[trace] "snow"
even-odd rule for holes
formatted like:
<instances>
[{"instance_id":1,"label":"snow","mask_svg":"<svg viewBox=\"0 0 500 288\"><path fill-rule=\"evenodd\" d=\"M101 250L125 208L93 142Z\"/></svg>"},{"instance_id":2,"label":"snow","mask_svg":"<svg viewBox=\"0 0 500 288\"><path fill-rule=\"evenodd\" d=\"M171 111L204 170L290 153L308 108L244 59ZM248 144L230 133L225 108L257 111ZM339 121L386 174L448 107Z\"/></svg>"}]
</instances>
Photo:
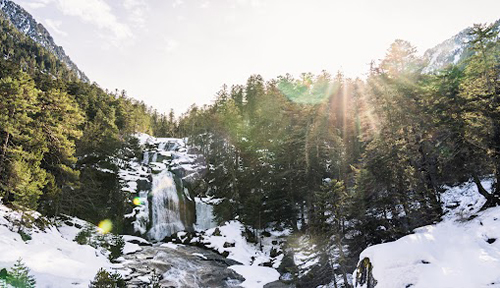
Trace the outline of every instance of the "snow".
<instances>
[{"instance_id":1,"label":"snow","mask_svg":"<svg viewBox=\"0 0 500 288\"><path fill-rule=\"evenodd\" d=\"M283 258L283 253L275 257L270 257L271 249L282 252L282 248L280 244L274 245L272 243L278 243L282 242L280 238L288 235L292 232L288 230L281 231L269 230L270 237L260 237L262 248L257 244L249 243L243 235L245 228L241 222L234 220L225 223L224 225L206 230L204 236L200 236L200 242L204 243L208 248L212 248L220 253L224 252L229 253L228 258L239 262L244 265L237 265L229 267L247 279L242 285L242 287L262 287L267 283L278 280L280 274L274 269L279 267ZM261 267L265 263L271 263L273 268L267 267ZM220 236L216 236L216 228L220 232ZM224 243L230 244L225 248Z\"/></svg>"},{"instance_id":2,"label":"snow","mask_svg":"<svg viewBox=\"0 0 500 288\"><path fill-rule=\"evenodd\" d=\"M124 247L123 250L123 254L131 254L142 250L142 248L137 244L126 242Z\"/></svg>"},{"instance_id":3,"label":"snow","mask_svg":"<svg viewBox=\"0 0 500 288\"><path fill-rule=\"evenodd\" d=\"M280 273L274 269L266 267L257 266L253 266L234 265L232 266L228 267L244 277L245 281L238 285L245 288L262 288L266 284L275 281L279 280Z\"/></svg>"},{"instance_id":4,"label":"snow","mask_svg":"<svg viewBox=\"0 0 500 288\"><path fill-rule=\"evenodd\" d=\"M483 196L479 194L476 184L471 180L470 181L453 187L445 186L446 191L441 196L441 200L443 207L444 214L443 219L466 219L478 212L486 201L486 200ZM480 182L487 191L491 191L493 184L493 178L486 178Z\"/></svg>"},{"instance_id":5,"label":"snow","mask_svg":"<svg viewBox=\"0 0 500 288\"><path fill-rule=\"evenodd\" d=\"M201 258L206 260L208 258L202 254L198 253L192 253L192 255L197 256Z\"/></svg>"},{"instance_id":6,"label":"snow","mask_svg":"<svg viewBox=\"0 0 500 288\"><path fill-rule=\"evenodd\" d=\"M243 225L238 221L230 221L225 223L225 225L217 227L220 231L221 236L217 236L213 235L216 228L212 228L206 231L206 234L211 236L204 237L203 242L207 243L207 247L215 249L220 253L228 251L230 255L226 258L232 259L246 265L252 264L252 257L259 258L263 258L262 255L254 245L250 245L243 236L242 233L244 229ZM224 243L229 243L234 244L234 247L224 247Z\"/></svg>"},{"instance_id":7,"label":"snow","mask_svg":"<svg viewBox=\"0 0 500 288\"><path fill-rule=\"evenodd\" d=\"M477 192L476 186L470 182L454 187L448 187L442 198L446 213L440 223L415 229L413 234L401 238L393 242L373 246L364 250L360 255L360 259L368 257L373 265L373 277L378 281L377 288L408 287L417 288L434 287L438 288L453 287L457 288L480 287L500 287L500 207L491 208L484 211L478 212L484 200ZM491 180L488 179L481 181L487 190L491 187Z\"/></svg>"},{"instance_id":8,"label":"snow","mask_svg":"<svg viewBox=\"0 0 500 288\"><path fill-rule=\"evenodd\" d=\"M178 244L170 243L164 243L159 246L161 247L168 248L176 250L177 249L179 245Z\"/></svg>"},{"instance_id":9,"label":"snow","mask_svg":"<svg viewBox=\"0 0 500 288\"><path fill-rule=\"evenodd\" d=\"M24 242L19 234L12 231L16 231L17 227L13 227L14 220L20 217L19 213L8 208L0 204L0 246L3 250L0 254L0 268L8 268L12 266L17 259L22 258L22 260L30 269L32 275L36 278L37 286L42 288L47 287L60 288L73 287L87 287L99 269L103 267L108 270L115 266L108 261L107 257L103 255L97 250L87 245L80 245L72 241L77 232L78 228L68 226L63 224L59 229L53 226L48 227L43 230L36 227L31 228L31 234L32 240ZM37 213L33 213L38 217Z\"/></svg>"},{"instance_id":10,"label":"snow","mask_svg":"<svg viewBox=\"0 0 500 288\"><path fill-rule=\"evenodd\" d=\"M151 243L143 238L135 236L129 235L123 235L123 237L124 241L129 242L135 241L136 242L140 242L142 244L146 245L150 245Z\"/></svg>"}]
</instances>

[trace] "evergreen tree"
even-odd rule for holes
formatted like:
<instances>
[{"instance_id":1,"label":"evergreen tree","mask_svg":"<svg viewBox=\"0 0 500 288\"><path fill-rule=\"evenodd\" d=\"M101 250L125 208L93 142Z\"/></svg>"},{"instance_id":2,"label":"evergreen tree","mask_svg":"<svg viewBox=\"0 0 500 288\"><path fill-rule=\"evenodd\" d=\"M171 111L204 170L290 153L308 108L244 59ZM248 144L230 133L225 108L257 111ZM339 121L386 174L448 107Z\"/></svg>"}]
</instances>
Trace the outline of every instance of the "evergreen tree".
<instances>
[{"instance_id":1,"label":"evergreen tree","mask_svg":"<svg viewBox=\"0 0 500 288\"><path fill-rule=\"evenodd\" d=\"M36 288L36 281L34 277L30 275L30 269L23 263L21 259L18 259L12 268L8 272L7 279L7 283L12 286L18 288Z\"/></svg>"},{"instance_id":2,"label":"evergreen tree","mask_svg":"<svg viewBox=\"0 0 500 288\"><path fill-rule=\"evenodd\" d=\"M89 288L124 288L126 287L126 283L123 279L120 274L116 273L110 273L103 268L99 268L101 269L99 270L94 278L94 280L90 282Z\"/></svg>"}]
</instances>

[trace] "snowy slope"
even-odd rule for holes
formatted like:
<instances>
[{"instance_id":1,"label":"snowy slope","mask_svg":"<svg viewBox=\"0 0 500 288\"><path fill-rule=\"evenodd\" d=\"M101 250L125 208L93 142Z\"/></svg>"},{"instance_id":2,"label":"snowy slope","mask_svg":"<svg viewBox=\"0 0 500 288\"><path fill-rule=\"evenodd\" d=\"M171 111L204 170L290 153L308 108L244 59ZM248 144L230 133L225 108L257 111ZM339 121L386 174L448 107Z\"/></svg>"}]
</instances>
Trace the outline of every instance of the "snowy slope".
<instances>
[{"instance_id":1,"label":"snowy slope","mask_svg":"<svg viewBox=\"0 0 500 288\"><path fill-rule=\"evenodd\" d=\"M70 287L87 287L100 267L109 269L115 266L99 251L87 245L80 245L73 241L79 229L74 226L70 226L63 224L58 228L54 226L48 226L42 229L35 226L30 229L23 229L33 238L25 243L17 232L16 222L20 219L20 214L8 208L0 203L0 269L11 267L17 259L22 258L22 260L30 269L37 282L36 287L42 288L49 287L59 287L63 288ZM75 218L70 222L80 224L82 228L86 222ZM41 217L37 212L31 212L35 218Z\"/></svg>"},{"instance_id":2,"label":"snowy slope","mask_svg":"<svg viewBox=\"0 0 500 288\"><path fill-rule=\"evenodd\" d=\"M492 208L485 211L477 212L485 200L477 192L475 185L467 183L456 187L449 187L443 197L446 212L442 222L416 229L413 234L404 237L396 241L369 247L361 253L360 259L368 258L373 266L373 277L377 282L376 288L408 287L417 288L433 287L437 288L446 287L462 288L483 287L500 287L500 207ZM491 181L482 181L487 188L491 186ZM367 286L357 284L358 288Z\"/></svg>"}]
</instances>

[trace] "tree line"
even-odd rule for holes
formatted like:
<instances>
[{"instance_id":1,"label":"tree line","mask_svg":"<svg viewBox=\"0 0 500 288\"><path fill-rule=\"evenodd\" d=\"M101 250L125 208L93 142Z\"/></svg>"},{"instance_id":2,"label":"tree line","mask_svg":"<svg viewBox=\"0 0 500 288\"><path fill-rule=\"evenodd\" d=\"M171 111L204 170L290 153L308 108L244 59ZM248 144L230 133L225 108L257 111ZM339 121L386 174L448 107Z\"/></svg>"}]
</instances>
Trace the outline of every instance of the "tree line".
<instances>
[{"instance_id":1,"label":"tree line","mask_svg":"<svg viewBox=\"0 0 500 288\"><path fill-rule=\"evenodd\" d=\"M316 235L320 245L336 249L340 266L335 271L346 279L346 271L353 271L359 252L367 246L396 239L411 232L414 228L437 221L442 214L440 196L444 185L473 180L486 200L484 208L500 204L500 45L495 25L476 25L468 31L471 38L463 60L432 73L422 73L427 62L416 54L416 49L407 41L397 40L390 46L384 59L372 63L367 80L345 78L340 72L333 76L326 72L316 75L306 73L297 78L287 75L266 81L259 75L252 75L245 85L222 86L213 104L201 107L193 106L180 118L177 130L206 156L208 168L201 192L223 200L214 208L218 222L236 218L259 231L267 227L288 227ZM491 192L481 186L481 177L494 176L495 184Z\"/></svg>"}]
</instances>

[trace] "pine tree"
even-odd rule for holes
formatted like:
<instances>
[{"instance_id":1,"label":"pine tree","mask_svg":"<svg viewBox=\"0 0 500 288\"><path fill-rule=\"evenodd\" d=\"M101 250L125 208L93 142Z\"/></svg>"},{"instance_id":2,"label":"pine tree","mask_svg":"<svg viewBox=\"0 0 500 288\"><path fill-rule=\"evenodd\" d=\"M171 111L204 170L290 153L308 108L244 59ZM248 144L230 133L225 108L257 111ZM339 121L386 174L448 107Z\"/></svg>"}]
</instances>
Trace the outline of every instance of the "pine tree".
<instances>
[{"instance_id":1,"label":"pine tree","mask_svg":"<svg viewBox=\"0 0 500 288\"><path fill-rule=\"evenodd\" d=\"M496 184L491 193L487 192L481 184L478 175L472 175L478 187L479 191L487 200L483 208L500 205L500 86L500 68L498 65L498 60L500 56L500 46L498 32L493 25L475 25L469 33L473 38L470 43L473 54L467 61L466 64L464 79L461 86L461 96L467 101L464 110L468 127L473 127L474 129L467 130L467 140L474 145L473 149L478 150L482 153L488 155L496 180Z\"/></svg>"},{"instance_id":2,"label":"pine tree","mask_svg":"<svg viewBox=\"0 0 500 288\"><path fill-rule=\"evenodd\" d=\"M100 269L95 276L94 280L90 282L89 288L124 288L126 287L126 283L123 279L120 274L116 273L110 273L103 268L100 268Z\"/></svg>"},{"instance_id":3,"label":"pine tree","mask_svg":"<svg viewBox=\"0 0 500 288\"><path fill-rule=\"evenodd\" d=\"M18 259L14 265L9 271L7 277L7 283L17 288L36 288L36 281L34 277L29 274L30 270L22 261L22 259Z\"/></svg>"}]
</instances>

